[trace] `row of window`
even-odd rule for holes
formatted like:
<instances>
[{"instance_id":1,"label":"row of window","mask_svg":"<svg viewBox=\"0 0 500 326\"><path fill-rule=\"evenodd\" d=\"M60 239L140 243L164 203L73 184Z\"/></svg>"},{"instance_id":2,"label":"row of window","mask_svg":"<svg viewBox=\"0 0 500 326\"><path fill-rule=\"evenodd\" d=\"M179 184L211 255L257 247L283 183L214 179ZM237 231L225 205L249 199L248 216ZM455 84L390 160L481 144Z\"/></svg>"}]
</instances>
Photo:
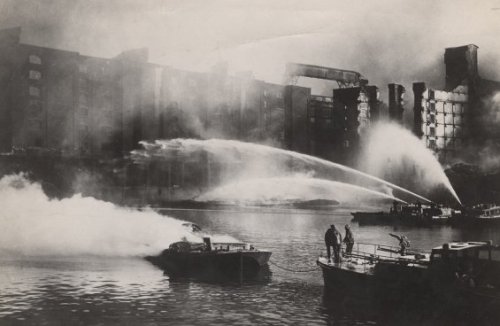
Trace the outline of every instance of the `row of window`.
<instances>
[{"instance_id":1,"label":"row of window","mask_svg":"<svg viewBox=\"0 0 500 326\"><path fill-rule=\"evenodd\" d=\"M423 106L426 110L428 113L435 112L449 114L454 113L456 113L463 114L466 106L466 103L457 103L441 102L437 103L427 102L424 101Z\"/></svg>"},{"instance_id":2,"label":"row of window","mask_svg":"<svg viewBox=\"0 0 500 326\"><path fill-rule=\"evenodd\" d=\"M30 69L28 73L28 78L34 81L38 81L42 79L42 73L39 71L34 69ZM39 87L35 85L30 85L28 89L29 96L37 98L41 96L41 91ZM29 63L35 65L42 65L42 60L40 56L34 54L30 54L28 58ZM33 108L37 108L34 110L41 111L41 104L36 101L30 101L30 110L33 110Z\"/></svg>"},{"instance_id":3,"label":"row of window","mask_svg":"<svg viewBox=\"0 0 500 326\"><path fill-rule=\"evenodd\" d=\"M424 122L427 125L454 125L459 126L463 125L463 119L445 119L447 120L439 119L439 120L427 118Z\"/></svg>"},{"instance_id":4,"label":"row of window","mask_svg":"<svg viewBox=\"0 0 500 326\"><path fill-rule=\"evenodd\" d=\"M462 112L454 112L452 113L433 111L428 110L423 112L422 111L423 115L430 115L447 116L462 116L465 114Z\"/></svg>"},{"instance_id":5,"label":"row of window","mask_svg":"<svg viewBox=\"0 0 500 326\"><path fill-rule=\"evenodd\" d=\"M422 119L429 124L430 123L445 124L462 124L464 117L461 115L441 115L443 114L437 115L432 114L428 115L423 115Z\"/></svg>"},{"instance_id":6,"label":"row of window","mask_svg":"<svg viewBox=\"0 0 500 326\"><path fill-rule=\"evenodd\" d=\"M422 124L421 127L422 132L425 134L432 130L438 130L438 132L443 133L446 131L448 133L459 130L462 130L464 127L464 125L460 125L442 124L429 125L427 124Z\"/></svg>"},{"instance_id":7,"label":"row of window","mask_svg":"<svg viewBox=\"0 0 500 326\"><path fill-rule=\"evenodd\" d=\"M462 141L458 139L450 140L446 141L446 139L426 139L426 145L428 148L435 149L459 149L462 145Z\"/></svg>"},{"instance_id":8,"label":"row of window","mask_svg":"<svg viewBox=\"0 0 500 326\"><path fill-rule=\"evenodd\" d=\"M453 129L449 129L439 128L437 131L436 128L431 127L426 130L422 130L424 131L424 135L431 137L457 137L461 135L462 129L457 128Z\"/></svg>"}]
</instances>

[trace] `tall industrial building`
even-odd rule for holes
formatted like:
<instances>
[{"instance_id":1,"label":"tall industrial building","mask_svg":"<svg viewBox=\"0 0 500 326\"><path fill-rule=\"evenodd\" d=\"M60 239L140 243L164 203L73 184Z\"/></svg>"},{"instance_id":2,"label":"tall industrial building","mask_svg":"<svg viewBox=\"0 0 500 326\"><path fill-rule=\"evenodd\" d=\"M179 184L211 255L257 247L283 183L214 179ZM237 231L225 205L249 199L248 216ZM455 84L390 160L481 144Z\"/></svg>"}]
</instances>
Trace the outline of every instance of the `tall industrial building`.
<instances>
[{"instance_id":1,"label":"tall industrial building","mask_svg":"<svg viewBox=\"0 0 500 326\"><path fill-rule=\"evenodd\" d=\"M124 52L112 58L101 58L82 55L76 52L41 47L21 42L21 28L0 30L0 152L44 151L67 156L120 156L139 146L138 141L180 137L229 138L253 141L267 141L282 147L284 142L284 86L256 80L249 73L230 77L223 65L207 73L190 72L150 63L147 49L137 49Z\"/></svg>"},{"instance_id":2,"label":"tall industrial building","mask_svg":"<svg viewBox=\"0 0 500 326\"><path fill-rule=\"evenodd\" d=\"M446 66L445 90L435 90L426 87L425 83L413 83L414 99L414 133L431 149L436 153L441 161L447 161L457 158L478 159L476 151L473 155L469 148L482 148L489 142L499 140L497 112L494 103L494 97L500 90L500 83L481 78L478 73L477 46L472 44L464 46L445 49L444 61Z\"/></svg>"},{"instance_id":3,"label":"tall industrial building","mask_svg":"<svg viewBox=\"0 0 500 326\"><path fill-rule=\"evenodd\" d=\"M403 122L404 104L405 88L399 84L392 83L388 85L388 99L389 97L388 109L389 119L398 123L402 124Z\"/></svg>"},{"instance_id":4,"label":"tall industrial building","mask_svg":"<svg viewBox=\"0 0 500 326\"><path fill-rule=\"evenodd\" d=\"M285 99L285 132L288 148L334 161L348 163L359 150L363 132L368 128L371 122L379 119L379 95L377 87L367 85L368 81L359 73L354 71L305 64L289 63L286 69L286 79L288 83L294 84L298 78L304 77L337 82L338 88L332 89L332 96L323 96L311 94L311 89L292 85L286 86Z\"/></svg>"}]
</instances>

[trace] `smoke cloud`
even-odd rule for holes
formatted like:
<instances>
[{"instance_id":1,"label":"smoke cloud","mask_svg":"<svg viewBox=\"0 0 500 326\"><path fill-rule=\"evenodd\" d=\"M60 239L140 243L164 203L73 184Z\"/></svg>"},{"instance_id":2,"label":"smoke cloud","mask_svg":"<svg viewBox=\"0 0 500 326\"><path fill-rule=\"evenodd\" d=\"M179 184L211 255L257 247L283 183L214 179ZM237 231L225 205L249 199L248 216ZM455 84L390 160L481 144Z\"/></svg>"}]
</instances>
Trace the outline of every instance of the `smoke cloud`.
<instances>
[{"instance_id":1,"label":"smoke cloud","mask_svg":"<svg viewBox=\"0 0 500 326\"><path fill-rule=\"evenodd\" d=\"M60 200L54 199L50 200L43 192L39 184L30 182L22 175L8 175L0 179L0 200L2 209L0 213L0 253L5 254L48 256L57 255L139 256L157 254L174 242L184 238L190 241L201 242L200 237L192 234L182 225L183 221L160 215L148 209L141 211L118 207L110 203L78 195ZM233 238L221 236L217 240L230 240Z\"/></svg>"}]
</instances>

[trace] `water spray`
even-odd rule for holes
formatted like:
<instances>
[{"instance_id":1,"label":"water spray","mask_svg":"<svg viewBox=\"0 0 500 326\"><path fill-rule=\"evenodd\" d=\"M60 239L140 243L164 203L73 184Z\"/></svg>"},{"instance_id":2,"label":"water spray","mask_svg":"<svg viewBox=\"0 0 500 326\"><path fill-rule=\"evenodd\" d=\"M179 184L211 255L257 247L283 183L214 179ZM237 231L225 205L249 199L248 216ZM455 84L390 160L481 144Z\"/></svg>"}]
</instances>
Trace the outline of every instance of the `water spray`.
<instances>
[{"instance_id":1,"label":"water spray","mask_svg":"<svg viewBox=\"0 0 500 326\"><path fill-rule=\"evenodd\" d=\"M383 122L373 125L370 129L366 137L367 140L362 161L365 165L364 169L373 175L383 176L387 173L388 169L395 170L402 170L405 174L404 168L413 167L412 171L418 179L419 185L431 188L441 184L453 195L457 202L461 204L461 202L439 162L430 150L426 148L423 142L409 131L396 124ZM388 147L388 140L392 141Z\"/></svg>"},{"instance_id":2,"label":"water spray","mask_svg":"<svg viewBox=\"0 0 500 326\"><path fill-rule=\"evenodd\" d=\"M298 175L289 177L278 177L250 179L233 182L214 189L198 197L196 200L203 201L221 202L230 203L263 204L294 203L303 201L323 199L333 199L337 201L341 204L353 204L366 201L381 200L385 200L398 201L406 204L406 202L394 196L359 186L341 182L322 179L311 178L303 175Z\"/></svg>"},{"instance_id":3,"label":"water spray","mask_svg":"<svg viewBox=\"0 0 500 326\"><path fill-rule=\"evenodd\" d=\"M256 155L260 157L280 156L286 158L292 158L307 164L319 164L325 167L338 169L345 172L374 181L400 191L427 202L433 203L431 200L399 186L364 172L330 161L305 154L263 145L232 140L212 139L207 140L189 139L174 139L170 140L157 140L152 143L143 141L141 144L144 148L143 150L136 150L131 153L136 161L150 160L152 157L163 158L169 158L178 155L187 155L202 151L205 151L220 159L225 159L234 158L234 156Z\"/></svg>"}]
</instances>

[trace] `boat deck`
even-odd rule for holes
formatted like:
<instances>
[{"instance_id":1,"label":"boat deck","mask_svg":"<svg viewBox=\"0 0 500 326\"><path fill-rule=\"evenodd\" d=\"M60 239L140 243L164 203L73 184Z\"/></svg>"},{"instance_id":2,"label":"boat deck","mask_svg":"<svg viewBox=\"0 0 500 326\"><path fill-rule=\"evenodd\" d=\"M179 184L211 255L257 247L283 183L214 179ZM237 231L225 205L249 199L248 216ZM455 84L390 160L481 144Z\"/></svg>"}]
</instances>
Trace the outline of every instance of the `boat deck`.
<instances>
[{"instance_id":1,"label":"boat deck","mask_svg":"<svg viewBox=\"0 0 500 326\"><path fill-rule=\"evenodd\" d=\"M418 249L410 250L404 255L399 254L399 247L380 245L357 243L353 249L351 254L344 254L340 262L338 263L333 262L333 258L329 261L327 257L323 256L319 257L317 262L325 267L338 268L345 270L362 273L370 273L376 262L382 261L389 262L399 262L408 265L422 266L430 263L430 254Z\"/></svg>"},{"instance_id":2,"label":"boat deck","mask_svg":"<svg viewBox=\"0 0 500 326\"><path fill-rule=\"evenodd\" d=\"M340 269L355 273L373 275L374 268L375 266L374 262L368 261L370 260L351 257L343 258L340 263L335 263L331 260L329 261L327 257L320 257L317 263L324 266L322 267L329 268L327 267Z\"/></svg>"}]
</instances>

